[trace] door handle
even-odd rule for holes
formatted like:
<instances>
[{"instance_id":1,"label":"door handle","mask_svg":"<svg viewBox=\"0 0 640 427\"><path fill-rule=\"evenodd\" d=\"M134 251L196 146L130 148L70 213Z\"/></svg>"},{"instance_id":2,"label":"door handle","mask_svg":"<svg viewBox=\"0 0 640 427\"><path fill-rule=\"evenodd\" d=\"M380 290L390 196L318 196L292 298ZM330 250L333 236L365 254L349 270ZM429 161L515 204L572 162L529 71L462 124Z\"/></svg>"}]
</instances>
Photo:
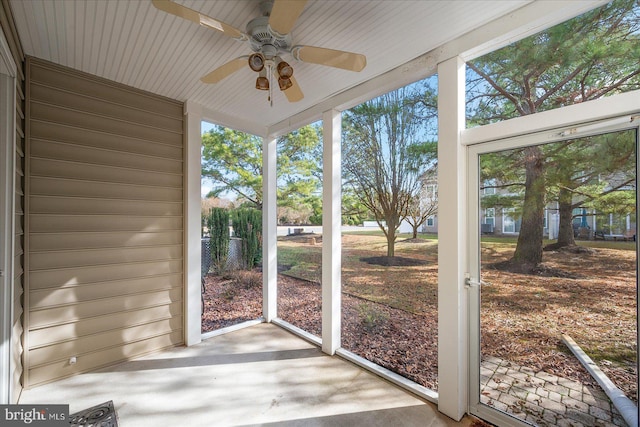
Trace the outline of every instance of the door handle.
<instances>
[{"instance_id":1,"label":"door handle","mask_svg":"<svg viewBox=\"0 0 640 427\"><path fill-rule=\"evenodd\" d=\"M476 287L480 287L484 285L490 285L490 283L474 278L468 277L467 277L465 279L465 285L467 288Z\"/></svg>"}]
</instances>

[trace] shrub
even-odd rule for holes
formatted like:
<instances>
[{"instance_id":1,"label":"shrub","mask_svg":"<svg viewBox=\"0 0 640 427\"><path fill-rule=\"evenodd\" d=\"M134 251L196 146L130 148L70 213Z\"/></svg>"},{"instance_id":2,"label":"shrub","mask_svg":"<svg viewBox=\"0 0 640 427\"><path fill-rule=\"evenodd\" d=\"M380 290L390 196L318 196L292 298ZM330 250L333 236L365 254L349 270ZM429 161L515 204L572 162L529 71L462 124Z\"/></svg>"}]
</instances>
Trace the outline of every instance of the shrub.
<instances>
[{"instance_id":1,"label":"shrub","mask_svg":"<svg viewBox=\"0 0 640 427\"><path fill-rule=\"evenodd\" d=\"M236 292L234 288L230 286L227 286L221 294L221 295L224 299L228 301L232 301L235 298Z\"/></svg>"},{"instance_id":2,"label":"shrub","mask_svg":"<svg viewBox=\"0 0 640 427\"><path fill-rule=\"evenodd\" d=\"M246 289L259 288L262 286L262 275L259 271L251 270L249 271L243 271L239 272L235 280L238 284Z\"/></svg>"},{"instance_id":3,"label":"shrub","mask_svg":"<svg viewBox=\"0 0 640 427\"><path fill-rule=\"evenodd\" d=\"M225 271L228 257L230 236L229 235L229 211L223 208L211 208L206 222L210 232L210 246L212 263L216 272L219 274Z\"/></svg>"},{"instance_id":4,"label":"shrub","mask_svg":"<svg viewBox=\"0 0 640 427\"><path fill-rule=\"evenodd\" d=\"M241 287L248 290L254 288L258 288L262 287L262 276L261 272L254 270L238 270L234 271L229 271L224 274L223 277L232 282L225 285L227 286L234 290ZM228 287L225 293L230 290ZM235 296L235 290L234 293Z\"/></svg>"},{"instance_id":5,"label":"shrub","mask_svg":"<svg viewBox=\"0 0 640 427\"><path fill-rule=\"evenodd\" d=\"M261 263L262 251L262 212L255 209L247 209L243 208L234 211L232 215L232 223L235 235L242 239L242 262L244 269L250 270Z\"/></svg>"},{"instance_id":6,"label":"shrub","mask_svg":"<svg viewBox=\"0 0 640 427\"><path fill-rule=\"evenodd\" d=\"M364 328L369 332L373 332L377 328L382 326L388 319L388 314L376 306L376 304L364 303L360 303L357 308L360 321Z\"/></svg>"}]
</instances>

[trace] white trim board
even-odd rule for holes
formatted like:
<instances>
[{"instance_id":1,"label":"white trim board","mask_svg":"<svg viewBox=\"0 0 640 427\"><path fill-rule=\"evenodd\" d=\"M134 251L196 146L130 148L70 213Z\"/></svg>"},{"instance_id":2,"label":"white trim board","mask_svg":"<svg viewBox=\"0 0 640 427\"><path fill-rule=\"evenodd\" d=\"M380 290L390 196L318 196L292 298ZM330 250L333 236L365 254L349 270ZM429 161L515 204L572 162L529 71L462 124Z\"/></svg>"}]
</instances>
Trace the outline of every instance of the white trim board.
<instances>
[{"instance_id":1,"label":"white trim board","mask_svg":"<svg viewBox=\"0 0 640 427\"><path fill-rule=\"evenodd\" d=\"M7 404L12 402L12 391L11 374L13 370L13 364L11 356L13 309L13 293L15 230L15 162L16 150L15 133L16 91L15 84L16 66L3 33L0 30L0 157L1 161L0 174L0 236L6 236L0 239L0 375L0 404Z\"/></svg>"},{"instance_id":2,"label":"white trim board","mask_svg":"<svg viewBox=\"0 0 640 427\"><path fill-rule=\"evenodd\" d=\"M546 131L555 131L549 135L549 139L557 139L558 133L564 130L571 132L573 128L584 123L588 123L631 114L638 114L640 110L640 90L629 92L534 114L515 118L500 122L475 128L464 129L461 133L461 144L466 145L472 145L496 140L516 137L533 133L538 133Z\"/></svg>"}]
</instances>

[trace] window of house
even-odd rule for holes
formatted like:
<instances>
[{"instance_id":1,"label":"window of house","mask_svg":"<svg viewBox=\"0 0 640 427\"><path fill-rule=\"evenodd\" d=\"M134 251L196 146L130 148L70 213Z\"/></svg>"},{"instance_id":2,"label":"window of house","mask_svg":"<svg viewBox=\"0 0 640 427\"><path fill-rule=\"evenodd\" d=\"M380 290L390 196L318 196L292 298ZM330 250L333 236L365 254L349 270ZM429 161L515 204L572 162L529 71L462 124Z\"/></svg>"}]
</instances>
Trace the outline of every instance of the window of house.
<instances>
[{"instance_id":1,"label":"window of house","mask_svg":"<svg viewBox=\"0 0 640 427\"><path fill-rule=\"evenodd\" d=\"M496 184L495 180L486 180L483 184L483 195L492 195L496 194L496 190L495 186Z\"/></svg>"},{"instance_id":2,"label":"window of house","mask_svg":"<svg viewBox=\"0 0 640 427\"><path fill-rule=\"evenodd\" d=\"M426 186L426 197L430 198L431 199L435 199L437 194L437 185L433 184L429 184L427 185Z\"/></svg>"},{"instance_id":3,"label":"window of house","mask_svg":"<svg viewBox=\"0 0 640 427\"><path fill-rule=\"evenodd\" d=\"M520 225L521 221L515 218L515 209L511 208L503 208L503 233L516 233L520 231Z\"/></svg>"},{"instance_id":4,"label":"window of house","mask_svg":"<svg viewBox=\"0 0 640 427\"><path fill-rule=\"evenodd\" d=\"M488 224L492 226L495 226L495 208L486 208L485 211L484 219L483 224Z\"/></svg>"}]
</instances>

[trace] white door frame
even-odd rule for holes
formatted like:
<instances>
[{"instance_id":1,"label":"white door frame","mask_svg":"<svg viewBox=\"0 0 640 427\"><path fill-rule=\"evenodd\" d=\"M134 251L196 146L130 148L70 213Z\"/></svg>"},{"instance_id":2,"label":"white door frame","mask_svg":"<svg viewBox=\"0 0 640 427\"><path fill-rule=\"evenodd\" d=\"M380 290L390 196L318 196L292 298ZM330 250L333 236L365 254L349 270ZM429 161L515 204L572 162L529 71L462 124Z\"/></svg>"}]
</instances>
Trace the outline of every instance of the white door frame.
<instances>
[{"instance_id":1,"label":"white door frame","mask_svg":"<svg viewBox=\"0 0 640 427\"><path fill-rule=\"evenodd\" d=\"M4 35L0 30L0 404L6 404L11 403L12 395L12 380L13 362L11 357L13 306L13 294L15 222L15 160L16 156L15 133L15 101L16 97L15 84L16 67Z\"/></svg>"},{"instance_id":2,"label":"white door frame","mask_svg":"<svg viewBox=\"0 0 640 427\"><path fill-rule=\"evenodd\" d=\"M490 407L480 403L480 300L481 296L480 245L480 232L479 157L482 154L535 145L554 142L585 136L632 129L637 129L637 138L640 138L640 115L636 112L602 120L595 120L578 125L571 125L546 131L480 143L468 146L468 183L469 193L468 197L469 205L468 226L469 234L469 288L470 354L469 379L469 412L481 418L498 425L528 426L529 424ZM589 111L584 108L575 111ZM638 189L638 175L635 182Z\"/></svg>"}]
</instances>

